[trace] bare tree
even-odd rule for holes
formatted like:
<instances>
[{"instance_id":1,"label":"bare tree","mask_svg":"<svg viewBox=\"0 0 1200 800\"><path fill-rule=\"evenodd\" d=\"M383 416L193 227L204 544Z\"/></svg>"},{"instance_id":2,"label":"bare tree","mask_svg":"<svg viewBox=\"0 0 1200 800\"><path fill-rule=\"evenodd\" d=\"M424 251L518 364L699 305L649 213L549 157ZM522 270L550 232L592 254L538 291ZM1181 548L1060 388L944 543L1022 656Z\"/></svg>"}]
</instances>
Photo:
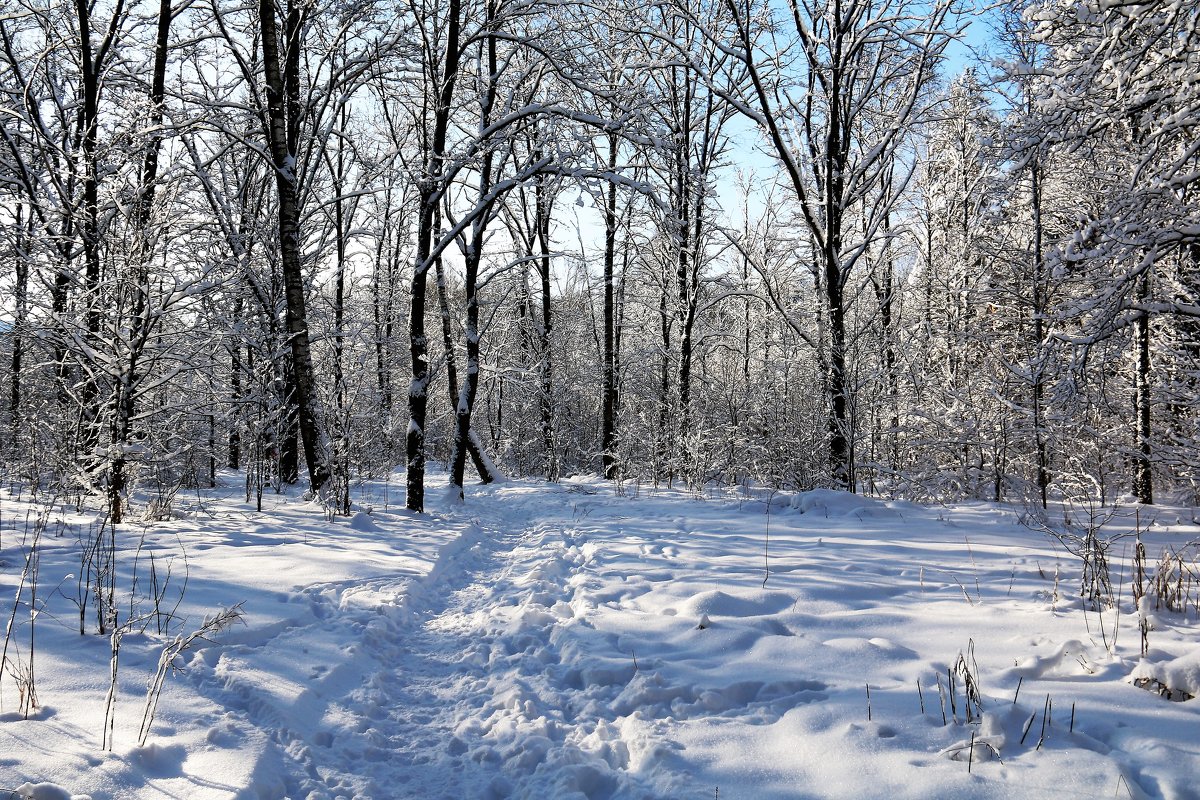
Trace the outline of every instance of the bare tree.
<instances>
[{"instance_id":1,"label":"bare tree","mask_svg":"<svg viewBox=\"0 0 1200 800\"><path fill-rule=\"evenodd\" d=\"M907 182L907 174L894 175L893 169L911 131L927 114L937 66L953 34L943 29L951 8L950 0L922 4L908 0L789 0L784 9L751 0L724 0L735 35L728 43L710 29L709 35L747 75L729 95L739 110L765 132L771 151L786 173L805 228L814 243L828 319L828 455L834 484L853 489L853 384L848 373L847 289L854 270L883 229L884 222Z\"/></svg>"}]
</instances>

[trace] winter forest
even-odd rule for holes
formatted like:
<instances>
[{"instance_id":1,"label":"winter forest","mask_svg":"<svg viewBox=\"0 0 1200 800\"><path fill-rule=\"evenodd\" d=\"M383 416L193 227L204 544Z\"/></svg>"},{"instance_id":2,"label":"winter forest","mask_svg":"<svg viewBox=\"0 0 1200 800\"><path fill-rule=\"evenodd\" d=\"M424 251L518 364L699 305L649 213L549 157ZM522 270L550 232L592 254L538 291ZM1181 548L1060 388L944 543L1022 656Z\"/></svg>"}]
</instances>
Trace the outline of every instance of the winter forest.
<instances>
[{"instance_id":1,"label":"winter forest","mask_svg":"<svg viewBox=\"0 0 1200 800\"><path fill-rule=\"evenodd\" d=\"M0 796L67 799L71 782L101 797L138 797L191 773L191 745L150 745L158 700L182 721L190 707L163 692L190 657L200 695L245 701L244 730L276 731L252 775L231 778L211 797L419 797L440 786L435 776L316 766L325 731L283 743L278 732L317 724L264 717L241 689L204 694L223 675L222 632L251 652L246 674L266 674L279 631L320 630L326 614L372 629L336 573L361 590L386 572L358 539L408 537L403 609L389 627L451 614L438 575L515 602L531 584L485 578L487 559L510 559L558 513L564 534L518 563L565 595L544 614L578 623L584 589L563 577L593 568L605 513L679 519L678 544L649 537L610 566L629 583L642 558L693 556L672 600L649 588L645 607L692 610L687 630L722 636L716 618L777 620L803 609L804 580L784 599L771 559L834 535L800 531L815 510L856 520L850 538L880 531L878 558L912 568L844 588L880 609L892 601L887 576L932 592L931 567L894 542L926 535L891 513L952 527L952 512L978 516L950 538L967 565L943 586L964 610L1025 589L1058 613L1068 595L1091 624L1049 633L1059 660L1014 667L1036 641L990 653L1006 696L1076 660L1074 636L1107 657L1099 672L1121 685L1137 661L1154 662L1150 588L1186 623L1200 571L1186 547L1200 502L1200 5L1180 0L806 0L257 0L0 0L0 609L7 624L0 667L0 729L38 720L36 657L70 675L70 651L86 636L99 750L126 749L115 783L93 785L61 757L0 757ZM601 691L609 715L578 736L538 729L547 749L529 763L494 743L491 761L458 732L462 757L500 777L463 777L454 797L878 796L846 775L796 792L715 767L699 772L628 732L638 702L678 713L681 697L627 699L665 645L649 634L629 673L595 675L571 691ZM957 780L1001 754L1006 717L988 716L968 626L925 661L951 660L904 683L930 720L943 684L962 693L952 716L969 745L943 740ZM878 631L858 638L881 651L865 676L865 715L828 680L767 679L745 698L725 685L716 713L782 707L775 696L851 705L880 739L910 740L908 721L879 732L882 676L919 651L881 646ZM1155 777L1132 755L1097 770L1081 795L1188 797L1195 747ZM245 559L239 593L211 582L196 514L242 514L219 537ZM311 620L277 610L249 628L260 571L299 571L282 593L314 604ZM252 519L271 519L283 551L333 536L329 547L279 562L251 538ZM729 556L759 572L734 590L700 566ZM1135 683L1195 695L1200 659L1179 683L1144 666ZM53 605L77 633L35 657ZM144 708L113 719L138 670L151 674ZM350 684L384 672L318 672L370 719ZM699 545L702 521L737 532L735 544ZM953 796L1038 796L1010 775L1002 787ZM706 704L701 677L679 673L693 710ZM909 779L911 797L939 796L942 778ZM1012 706L1047 722L1051 693ZM1141 542L1170 533L1157 574ZM1093 731L1089 753L1134 751ZM208 721L206 753L226 747L222 723ZM397 742L421 727L391 711Z\"/></svg>"},{"instance_id":2,"label":"winter forest","mask_svg":"<svg viewBox=\"0 0 1200 800\"><path fill-rule=\"evenodd\" d=\"M352 481L407 464L407 508L422 511L427 464L448 465L453 486L479 476L595 474L693 486L754 481L782 488L834 487L914 500L973 498L1046 502L1055 495L1196 497L1200 369L1197 14L1186 2L1054 3L997 9L979 19L951 2L657 3L462 2L309 4L117 3L9 5L0 20L3 103L4 469L12 478L101 495L119 522L134 485L164 493L213 480L218 467L245 468L257 485L302 482L344 510ZM985 63L947 56L973 24Z\"/></svg>"}]
</instances>

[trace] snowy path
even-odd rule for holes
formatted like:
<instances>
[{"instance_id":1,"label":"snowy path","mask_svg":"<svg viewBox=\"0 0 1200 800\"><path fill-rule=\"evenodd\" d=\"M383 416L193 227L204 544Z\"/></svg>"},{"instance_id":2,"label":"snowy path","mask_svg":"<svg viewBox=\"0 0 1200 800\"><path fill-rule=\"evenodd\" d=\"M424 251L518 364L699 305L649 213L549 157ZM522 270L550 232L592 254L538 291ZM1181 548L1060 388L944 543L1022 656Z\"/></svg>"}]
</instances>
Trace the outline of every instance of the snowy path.
<instances>
[{"instance_id":1,"label":"snowy path","mask_svg":"<svg viewBox=\"0 0 1200 800\"><path fill-rule=\"evenodd\" d=\"M467 504L414 515L393 508L387 483L366 487L356 517L325 519L318 507L279 495L262 514L248 513L236 491L210 499L146 536L164 559L179 546L191 553L184 630L213 608L242 600L248 624L185 656L186 672L170 679L147 746L135 747L140 703L164 637L131 633L124 646L114 752L97 751L108 667L108 640L60 625L38 627L41 713L27 721L0 709L0 788L46 784L33 798L240 800L397 800L433 798L608 800L875 798L1200 798L1200 700L1173 704L1132 684L1137 669L1173 674L1200 662L1194 612L1158 612L1142 667L1127 564L1119 569L1124 609L1087 613L1073 591L1080 567L1043 536L1019 525L1012 510L979 504L928 508L825 491L754 499L728 495L705 501L667 490L622 496L598 480L548 485L524 481L470 490ZM1145 534L1154 551L1200 537L1194 519L1178 514ZM75 557L70 537L54 537L42 557L45 576L69 574ZM965 651L981 696L974 720L966 720L956 659ZM959 684L959 707L938 692L953 671ZM69 619L70 600L54 596L51 609Z\"/></svg>"},{"instance_id":2,"label":"snowy path","mask_svg":"<svg viewBox=\"0 0 1200 800\"><path fill-rule=\"evenodd\" d=\"M210 742L242 743L242 730L258 736L269 733L245 796L266 798L407 797L610 796L654 796L625 771L633 756L642 761L671 753L672 745L653 735L653 722L628 722L643 733L615 730L610 702L635 673L633 654L616 663L579 650L579 640L568 629L588 624L575 619L574 588L592 550L581 535L544 519L550 509L563 507L561 496L548 506L505 510L505 520L473 525L445 553L428 578L381 579L344 587L320 585L307 589L316 621L307 626L288 626L268 641L223 647L212 665L213 649L197 658L198 687L229 710L209 734ZM336 640L317 652L308 647L297 653L292 643L323 640L331 630ZM273 666L270 683L262 681L264 660ZM543 519L532 525L514 524L534 513ZM631 755L629 736L642 746Z\"/></svg>"}]
</instances>

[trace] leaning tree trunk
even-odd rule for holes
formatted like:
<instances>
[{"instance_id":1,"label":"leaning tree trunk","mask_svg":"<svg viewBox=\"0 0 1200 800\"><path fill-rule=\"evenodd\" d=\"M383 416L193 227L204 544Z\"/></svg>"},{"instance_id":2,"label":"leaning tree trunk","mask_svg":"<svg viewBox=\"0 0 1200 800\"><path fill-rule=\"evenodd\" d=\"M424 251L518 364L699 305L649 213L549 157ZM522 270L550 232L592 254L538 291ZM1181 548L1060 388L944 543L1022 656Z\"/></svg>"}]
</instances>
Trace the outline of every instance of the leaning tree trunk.
<instances>
[{"instance_id":1,"label":"leaning tree trunk","mask_svg":"<svg viewBox=\"0 0 1200 800\"><path fill-rule=\"evenodd\" d=\"M480 362L480 344L478 275L492 200L485 200L492 192L494 155L489 147L484 152L479 168L478 196L485 205L477 210L477 214L471 226L471 236L464 255L465 329L466 374L461 387L455 413L455 432L450 469L450 488L460 502L464 499L463 489L466 453L471 443L471 417L478 390ZM492 82L481 97L479 130L487 129L496 97L496 85ZM486 40L488 75L498 75L496 37L489 35ZM494 4L489 1L487 9L489 31L493 22Z\"/></svg>"},{"instance_id":2,"label":"leaning tree trunk","mask_svg":"<svg viewBox=\"0 0 1200 800\"><path fill-rule=\"evenodd\" d=\"M480 230L473 238L465 258L465 277L466 307L465 330L466 374L461 385L455 412L455 434L450 467L450 486L458 501L464 500L463 490L466 455L470 445L471 415L477 394L480 357L479 303L477 288L478 268L480 263L483 234L481 225ZM490 164L486 167L490 173Z\"/></svg>"},{"instance_id":3,"label":"leaning tree trunk","mask_svg":"<svg viewBox=\"0 0 1200 800\"><path fill-rule=\"evenodd\" d=\"M448 392L451 405L456 405L460 394L460 388L449 304L448 291L445 278L443 260L439 257L434 261L437 292L442 331ZM479 438L472 427L467 440L467 449L482 483L489 484L497 480L499 473L494 463L483 452Z\"/></svg>"}]
</instances>

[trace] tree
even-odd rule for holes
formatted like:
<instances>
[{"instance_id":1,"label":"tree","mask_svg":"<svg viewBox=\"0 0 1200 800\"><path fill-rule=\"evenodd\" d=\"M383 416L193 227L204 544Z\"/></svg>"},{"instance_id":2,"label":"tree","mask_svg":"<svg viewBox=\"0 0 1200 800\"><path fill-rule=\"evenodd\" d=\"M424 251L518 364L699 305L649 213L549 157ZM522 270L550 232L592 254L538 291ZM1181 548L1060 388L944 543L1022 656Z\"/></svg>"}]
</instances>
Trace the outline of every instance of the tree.
<instances>
[{"instance_id":1,"label":"tree","mask_svg":"<svg viewBox=\"0 0 1200 800\"><path fill-rule=\"evenodd\" d=\"M1161 434L1155 430L1160 388L1155 366L1156 319L1199 317L1194 280L1172 280L1172 275L1194 273L1193 249L1200 223L1200 206L1194 200L1200 180L1200 90L1191 78L1200 66L1200 9L1170 0L1148 0L1117 5L1081 0L1065 6L1035 4L1024 11L1034 41L1050 51L1045 63L1015 65L1052 81L1057 90L1041 103L1027 130L1028 154L1053 146L1081 154L1101 149L1113 157L1096 177L1094 205L1055 249L1053 266L1062 278L1085 274L1095 290L1080 295L1061 315L1075 330L1059 330L1055 336L1084 350L1105 339L1131 331L1135 445L1130 453L1133 491L1144 504L1155 500L1153 476Z\"/></svg>"},{"instance_id":2,"label":"tree","mask_svg":"<svg viewBox=\"0 0 1200 800\"><path fill-rule=\"evenodd\" d=\"M910 470L906 479L923 481L936 494L985 497L990 489L995 500L1004 489L1009 460L1013 413L1000 411L997 404L1024 405L1007 378L1024 367L1011 362L1025 359L1025 339L1015 348L996 333L997 308L1003 325L1028 312L1023 307L1031 274L1029 250L1009 243L1026 241L1026 228L1007 223L1013 214L1025 214L1024 193L1015 184L1006 186L1009 196L1001 193L1000 125L976 73L969 69L950 83L941 112L928 126L909 226L920 264L912 305L919 336L914 338L910 373L926 378L913 386L913 401L919 406L907 426L907 450L920 452L921 476ZM1016 275L1010 282L1000 276L1009 270Z\"/></svg>"},{"instance_id":3,"label":"tree","mask_svg":"<svg viewBox=\"0 0 1200 800\"><path fill-rule=\"evenodd\" d=\"M425 309L428 272L440 252L433 253L439 207L447 187L448 136L463 50L462 39L463 10L461 0L450 0L442 18L430 9L413 9L420 32L423 94L420 107L422 115L418 122L418 136L420 141L416 239L413 269L410 288L409 331L409 351L412 377L408 395L410 419L406 434L406 508L419 512L424 510L425 473L426 464L425 431L429 389L433 376L425 327Z\"/></svg>"},{"instance_id":4,"label":"tree","mask_svg":"<svg viewBox=\"0 0 1200 800\"><path fill-rule=\"evenodd\" d=\"M713 258L715 183L729 144L727 126L736 112L724 97L729 91L728 83L715 83L726 75L728 55L704 36L724 29L723 8L696 2L682 15L664 7L651 12L657 18L652 24L662 38L648 54L651 65L647 90L658 100L651 107L651 123L661 132L658 146L649 154L650 169L660 186L659 193L663 200L657 220L662 263L661 325L663 346L659 401L662 450L691 481L695 464L692 427L693 381L700 317L709 302L706 277ZM672 349L672 331L678 329L678 354ZM735 81L740 77L735 69L728 80Z\"/></svg>"},{"instance_id":5,"label":"tree","mask_svg":"<svg viewBox=\"0 0 1200 800\"><path fill-rule=\"evenodd\" d=\"M904 0L790 0L785 10L751 0L725 0L734 34L731 44L709 29L708 38L727 51L746 76L731 97L738 109L765 133L771 151L786 174L807 233L813 241L828 318L827 388L828 402L828 457L834 485L854 488L852 448L854 389L848 373L847 289L855 269L882 230L908 180L906 175L894 176L893 169L914 127L927 117L931 107L930 90L944 49L954 35L944 29L951 9L949 0L921 3Z\"/></svg>"},{"instance_id":6,"label":"tree","mask_svg":"<svg viewBox=\"0 0 1200 800\"><path fill-rule=\"evenodd\" d=\"M564 181L561 176L542 174L534 178L530 186L518 186L506 207L508 233L519 248L514 254L519 263L519 296L518 313L522 327L522 345L529 352L537 382L536 394L540 420L541 445L545 478L550 481L559 480L560 466L556 441L556 413L554 367L554 311L552 266L555 254L552 239L552 229L554 205L563 191ZM527 130L520 145L527 159L538 162L555 144L555 140L566 132L549 119L536 122ZM529 284L529 267L536 275L538 301L535 308L534 293Z\"/></svg>"},{"instance_id":7,"label":"tree","mask_svg":"<svg viewBox=\"0 0 1200 800\"><path fill-rule=\"evenodd\" d=\"M285 328L288 334L290 382L294 393L299 432L313 493L319 493L332 476L327 426L322 416L310 326L307 272L314 259L304 251L309 237L305 229L306 210L319 200L344 205L338 174L329 179L328 188L335 197L318 198L323 170L337 165L323 157L331 135L343 136L337 121L345 122L345 106L387 66L396 38L384 15L364 6L347 5L318 14L312 5L297 1L278 5L272 0L260 0L254 20L244 20L237 9L223 9L213 0L210 4L210 21L219 30L231 63L235 65L244 101L256 114L262 137L253 148L269 163L274 175L279 259L286 303ZM243 130L223 129L219 133L234 139L244 139ZM223 85L212 89L227 92ZM261 44L261 58L255 48Z\"/></svg>"},{"instance_id":8,"label":"tree","mask_svg":"<svg viewBox=\"0 0 1200 800\"><path fill-rule=\"evenodd\" d=\"M281 33L278 29L274 0L259 0L259 21L261 29L263 75L265 84L265 133L274 170L278 202L279 244L287 307L286 326L290 339L293 373L299 411L299 426L312 491L317 495L331 477L327 436L320 417L309 335L302 256L301 209L297 173L301 131L305 120L305 110L300 101L300 63L302 37L310 6L287 1L282 39L286 60L280 60Z\"/></svg>"},{"instance_id":9,"label":"tree","mask_svg":"<svg viewBox=\"0 0 1200 800\"><path fill-rule=\"evenodd\" d=\"M127 462L140 384L144 376L142 358L158 320L152 310L150 263L157 238L151 228L155 207L160 155L162 147L167 64L170 51L170 33L173 16L171 0L160 0L156 23L149 95L148 134L139 171L132 221L134 245L131 257L131 274L127 289L130 318L125 349L117 377L113 382L112 417L110 424L109 509L114 524L122 521L122 501L127 488Z\"/></svg>"}]
</instances>

